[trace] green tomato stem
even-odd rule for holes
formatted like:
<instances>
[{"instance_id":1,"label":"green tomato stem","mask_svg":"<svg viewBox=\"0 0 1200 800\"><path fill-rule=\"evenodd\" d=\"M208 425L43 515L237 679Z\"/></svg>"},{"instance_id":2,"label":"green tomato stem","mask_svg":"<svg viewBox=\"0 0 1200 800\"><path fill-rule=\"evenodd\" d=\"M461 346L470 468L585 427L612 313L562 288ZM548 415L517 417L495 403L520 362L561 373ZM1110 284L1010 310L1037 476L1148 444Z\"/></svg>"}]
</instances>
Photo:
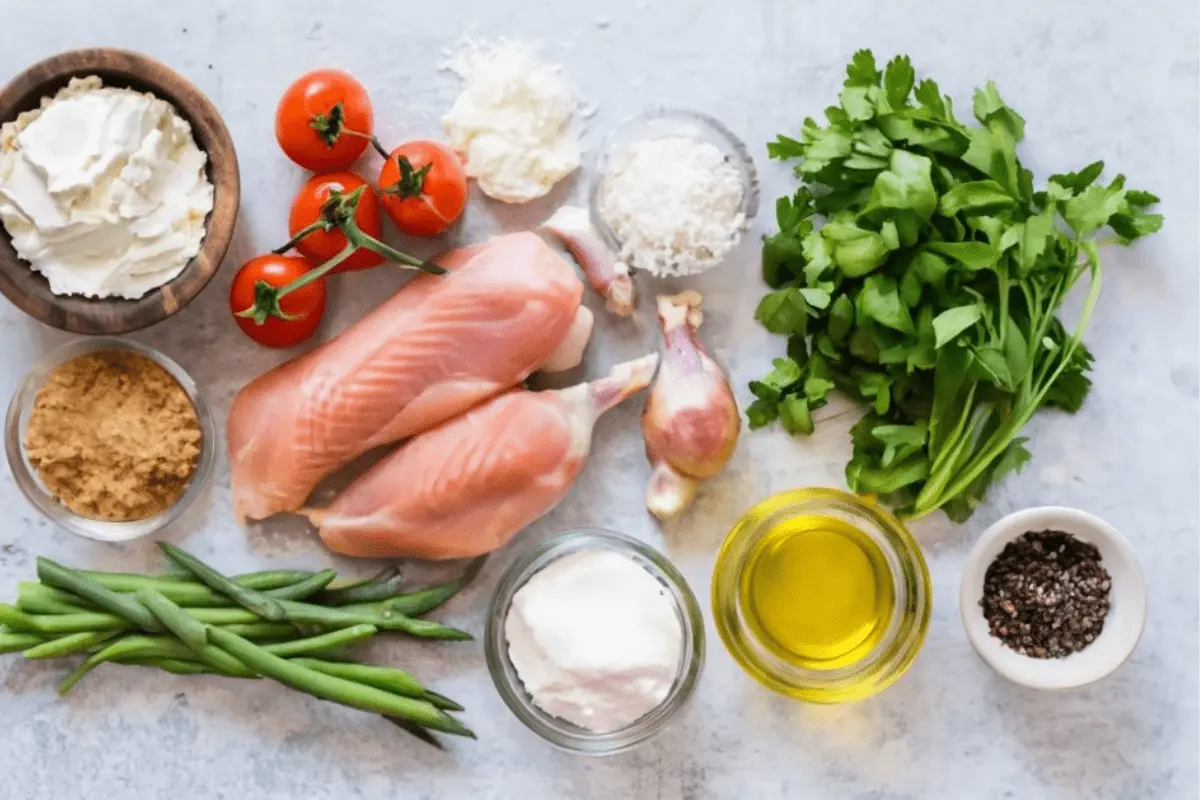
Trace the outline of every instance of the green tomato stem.
<instances>
[{"instance_id":1,"label":"green tomato stem","mask_svg":"<svg viewBox=\"0 0 1200 800\"><path fill-rule=\"evenodd\" d=\"M342 127L340 133L366 139L380 156L386 161L390 155L375 135L361 132L347 128Z\"/></svg>"},{"instance_id":2,"label":"green tomato stem","mask_svg":"<svg viewBox=\"0 0 1200 800\"><path fill-rule=\"evenodd\" d=\"M395 249L361 230L356 221L355 214L367 187L366 183L348 193L331 191L329 199L323 205L319 219L305 227L283 246L272 252L282 254L315 231L339 229L347 239L347 245L331 258L282 287L275 287L264 281L256 283L254 301L251 306L235 313L235 316L252 319L259 325L265 324L267 319L273 317L288 320L293 318L282 310L280 303L284 297L324 277L346 261L360 249L370 250L407 268L442 275L447 271L437 264L414 257Z\"/></svg>"},{"instance_id":3,"label":"green tomato stem","mask_svg":"<svg viewBox=\"0 0 1200 800\"><path fill-rule=\"evenodd\" d=\"M312 233L318 231L327 231L334 227L334 224L322 216L302 229L282 246L271 251L274 255L283 255L295 247L305 238Z\"/></svg>"}]
</instances>

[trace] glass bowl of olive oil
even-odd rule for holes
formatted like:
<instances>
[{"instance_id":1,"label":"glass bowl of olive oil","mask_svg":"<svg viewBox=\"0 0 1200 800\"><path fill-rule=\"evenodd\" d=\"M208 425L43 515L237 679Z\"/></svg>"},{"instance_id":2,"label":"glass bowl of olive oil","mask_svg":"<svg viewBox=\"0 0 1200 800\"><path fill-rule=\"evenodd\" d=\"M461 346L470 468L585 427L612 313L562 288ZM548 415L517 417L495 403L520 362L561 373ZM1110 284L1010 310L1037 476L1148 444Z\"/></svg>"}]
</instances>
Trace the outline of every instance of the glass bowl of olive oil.
<instances>
[{"instance_id":1,"label":"glass bowl of olive oil","mask_svg":"<svg viewBox=\"0 0 1200 800\"><path fill-rule=\"evenodd\" d=\"M898 520L872 500L833 489L799 489L772 496L750 509L731 530L717 556L712 589L716 628L732 656L751 676L777 692L809 702L836 703L863 699L887 687L906 671L924 643L931 612L931 587L927 567L917 543Z\"/></svg>"}]
</instances>

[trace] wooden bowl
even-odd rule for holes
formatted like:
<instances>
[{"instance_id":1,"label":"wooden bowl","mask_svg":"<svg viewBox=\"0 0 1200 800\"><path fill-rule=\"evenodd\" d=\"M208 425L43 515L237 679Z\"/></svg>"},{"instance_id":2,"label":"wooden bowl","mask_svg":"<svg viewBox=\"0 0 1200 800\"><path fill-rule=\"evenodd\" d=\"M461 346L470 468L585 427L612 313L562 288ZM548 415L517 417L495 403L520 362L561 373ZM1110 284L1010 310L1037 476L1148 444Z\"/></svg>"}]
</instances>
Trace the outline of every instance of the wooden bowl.
<instances>
[{"instance_id":1,"label":"wooden bowl","mask_svg":"<svg viewBox=\"0 0 1200 800\"><path fill-rule=\"evenodd\" d=\"M197 296L215 274L230 244L239 207L240 177L233 142L216 108L194 85L166 65L136 52L110 48L89 48L65 52L30 66L0 91L0 124L14 120L20 113L39 107L42 97L53 96L74 77L99 76L105 85L149 92L170 103L190 123L197 146L207 154L207 175L214 188L214 206L206 221L206 228L200 251L176 278L138 299L98 298L53 294L46 278L17 256L7 232L0 225L0 291L24 312L51 326L81 334L120 334L150 326L174 314Z\"/></svg>"}]
</instances>

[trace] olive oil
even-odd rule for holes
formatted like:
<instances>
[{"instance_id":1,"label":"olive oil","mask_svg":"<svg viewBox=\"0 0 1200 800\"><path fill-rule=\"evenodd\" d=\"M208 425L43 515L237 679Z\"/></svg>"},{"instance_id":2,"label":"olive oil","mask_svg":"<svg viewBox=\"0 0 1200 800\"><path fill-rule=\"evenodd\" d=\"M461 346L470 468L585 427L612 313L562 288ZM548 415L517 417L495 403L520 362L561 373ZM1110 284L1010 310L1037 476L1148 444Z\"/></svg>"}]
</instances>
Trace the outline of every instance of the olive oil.
<instances>
[{"instance_id":1,"label":"olive oil","mask_svg":"<svg viewBox=\"0 0 1200 800\"><path fill-rule=\"evenodd\" d=\"M757 639L780 659L806 670L831 670L852 665L870 653L886 633L895 608L894 578L883 551L868 535L841 519L820 515L804 515L786 519L764 533L748 555L739 585L740 603L746 614L746 623Z\"/></svg>"}]
</instances>

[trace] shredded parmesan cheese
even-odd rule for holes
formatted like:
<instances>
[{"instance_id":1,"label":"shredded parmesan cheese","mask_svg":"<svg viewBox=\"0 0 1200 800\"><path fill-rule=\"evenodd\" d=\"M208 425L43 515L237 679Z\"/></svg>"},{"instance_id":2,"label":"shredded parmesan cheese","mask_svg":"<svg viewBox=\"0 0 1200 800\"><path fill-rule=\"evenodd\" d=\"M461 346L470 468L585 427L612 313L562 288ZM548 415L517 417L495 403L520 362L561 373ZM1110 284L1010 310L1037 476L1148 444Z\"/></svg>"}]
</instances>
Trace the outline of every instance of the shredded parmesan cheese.
<instances>
[{"instance_id":1,"label":"shredded parmesan cheese","mask_svg":"<svg viewBox=\"0 0 1200 800\"><path fill-rule=\"evenodd\" d=\"M579 167L582 153L572 124L577 104L575 95L556 67L539 62L531 48L519 43L502 40L496 43L480 44L469 42L445 65L462 79L464 89L442 121L443 130L452 146L464 159L467 175L476 179L481 190L490 197L507 203L522 203L546 195L556 183Z\"/></svg>"},{"instance_id":2,"label":"shredded parmesan cheese","mask_svg":"<svg viewBox=\"0 0 1200 800\"><path fill-rule=\"evenodd\" d=\"M695 275L716 265L740 240L746 226L742 205L744 190L740 174L716 146L689 136L667 136L637 141L617 154L603 178L598 197L599 214L620 243L620 257L632 266L660 276Z\"/></svg>"}]
</instances>

